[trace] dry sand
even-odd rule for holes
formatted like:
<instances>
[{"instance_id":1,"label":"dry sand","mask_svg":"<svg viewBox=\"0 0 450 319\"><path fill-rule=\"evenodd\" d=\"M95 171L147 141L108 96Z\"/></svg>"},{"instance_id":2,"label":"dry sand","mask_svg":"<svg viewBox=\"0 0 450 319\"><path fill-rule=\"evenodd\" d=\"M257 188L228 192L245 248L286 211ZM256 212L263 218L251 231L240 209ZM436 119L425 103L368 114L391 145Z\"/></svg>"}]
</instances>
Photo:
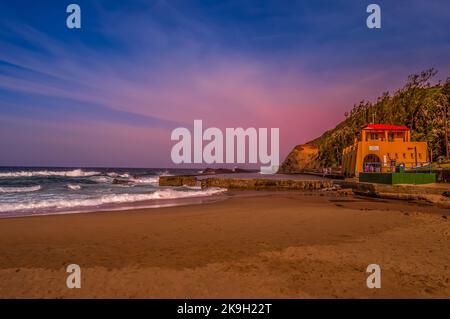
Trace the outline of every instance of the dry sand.
<instances>
[{"instance_id":1,"label":"dry sand","mask_svg":"<svg viewBox=\"0 0 450 319\"><path fill-rule=\"evenodd\" d=\"M354 297L358 298L401 297L450 297L450 223L445 217L449 211L427 205L388 200L378 200L330 195L323 196L294 193L257 193L243 192L233 194L226 200L207 204L151 209L66 215L0 219L0 297L72 297L217 298L266 297L281 298ZM82 289L67 289L65 267L72 262L81 265ZM382 272L382 289L368 289L366 285L366 267L373 263L380 264Z\"/></svg>"}]
</instances>

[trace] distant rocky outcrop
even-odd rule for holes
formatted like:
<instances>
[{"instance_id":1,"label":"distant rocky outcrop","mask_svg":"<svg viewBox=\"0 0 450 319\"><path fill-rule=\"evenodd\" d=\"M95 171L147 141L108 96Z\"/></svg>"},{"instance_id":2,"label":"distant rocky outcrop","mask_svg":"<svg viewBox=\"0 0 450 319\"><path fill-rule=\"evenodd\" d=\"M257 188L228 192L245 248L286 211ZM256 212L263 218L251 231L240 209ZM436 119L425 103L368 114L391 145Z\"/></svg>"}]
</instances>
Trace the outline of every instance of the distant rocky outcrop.
<instances>
[{"instance_id":1,"label":"distant rocky outcrop","mask_svg":"<svg viewBox=\"0 0 450 319\"><path fill-rule=\"evenodd\" d=\"M306 191L310 191L328 189L333 186L333 180L298 180L276 179L245 178L235 178L231 177L227 178L217 178L213 177L211 178L206 178L201 180L201 188L206 189L212 187L241 190L261 190L284 191L289 190Z\"/></svg>"},{"instance_id":2,"label":"distant rocky outcrop","mask_svg":"<svg viewBox=\"0 0 450 319\"><path fill-rule=\"evenodd\" d=\"M307 143L309 144L304 144L295 146L293 150L289 154L284 161L280 167L277 173L301 173L307 171L311 171L316 170L320 168L320 164L317 158L318 157L319 149L315 145Z\"/></svg>"}]
</instances>

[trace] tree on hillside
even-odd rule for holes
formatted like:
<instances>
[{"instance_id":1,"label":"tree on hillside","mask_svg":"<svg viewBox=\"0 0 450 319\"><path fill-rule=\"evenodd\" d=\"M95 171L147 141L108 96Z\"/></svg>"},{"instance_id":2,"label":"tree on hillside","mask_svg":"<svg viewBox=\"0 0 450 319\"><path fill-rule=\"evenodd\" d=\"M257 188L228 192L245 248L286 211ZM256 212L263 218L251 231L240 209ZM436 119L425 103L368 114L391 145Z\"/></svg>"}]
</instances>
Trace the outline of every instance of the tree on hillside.
<instances>
[{"instance_id":1,"label":"tree on hillside","mask_svg":"<svg viewBox=\"0 0 450 319\"><path fill-rule=\"evenodd\" d=\"M346 118L333 129L326 132L313 142L319 147L319 159L323 166L340 166L342 157L342 150L353 143L354 137L359 135L361 128L371 122L373 117L380 123L407 125L412 131L412 140L427 140L430 151L430 159L435 159L441 156L449 157L449 139L448 135L449 123L450 82L450 78L443 84L432 85L430 81L438 72L432 68L418 74L410 75L405 85L391 96L388 92L384 92L374 103L363 101L354 105L351 111L344 114Z\"/></svg>"}]
</instances>

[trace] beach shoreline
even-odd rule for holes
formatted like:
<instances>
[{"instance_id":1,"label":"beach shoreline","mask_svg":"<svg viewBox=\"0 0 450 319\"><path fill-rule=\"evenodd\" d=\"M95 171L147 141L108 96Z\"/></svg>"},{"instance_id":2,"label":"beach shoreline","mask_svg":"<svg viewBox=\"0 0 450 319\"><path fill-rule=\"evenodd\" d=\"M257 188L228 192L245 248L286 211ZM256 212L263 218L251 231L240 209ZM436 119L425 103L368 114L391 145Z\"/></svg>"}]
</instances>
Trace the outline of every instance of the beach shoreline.
<instances>
[{"instance_id":1,"label":"beach shoreline","mask_svg":"<svg viewBox=\"0 0 450 319\"><path fill-rule=\"evenodd\" d=\"M224 200L228 198L226 189L221 192L216 193L218 194L209 195L163 199L156 199L124 203L104 205L97 207L80 207L76 209L69 210L53 211L21 212L5 213L0 214L0 219L21 218L25 218L47 216L72 215L73 214L85 214L109 212L122 212L138 210L150 210L160 208L182 206L197 205Z\"/></svg>"},{"instance_id":2,"label":"beach shoreline","mask_svg":"<svg viewBox=\"0 0 450 319\"><path fill-rule=\"evenodd\" d=\"M0 297L17 298L230 298L400 298L413 297L436 298L450 296L449 276L450 254L447 211L431 205L339 195L327 193L273 192L244 192L234 191L224 200L194 205L83 214L54 215L0 219ZM366 267L374 262L380 264L382 271L382 289L368 289L366 285ZM78 264L82 272L82 289L67 289L66 284L66 266L73 263Z\"/></svg>"}]
</instances>

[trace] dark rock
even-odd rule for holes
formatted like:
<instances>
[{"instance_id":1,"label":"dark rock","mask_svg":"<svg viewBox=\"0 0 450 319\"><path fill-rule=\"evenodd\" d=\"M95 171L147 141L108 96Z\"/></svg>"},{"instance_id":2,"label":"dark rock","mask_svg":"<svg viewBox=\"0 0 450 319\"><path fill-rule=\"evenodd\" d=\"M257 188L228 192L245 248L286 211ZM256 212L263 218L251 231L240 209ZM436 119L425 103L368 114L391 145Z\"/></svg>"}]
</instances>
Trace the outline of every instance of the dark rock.
<instances>
[{"instance_id":1,"label":"dark rock","mask_svg":"<svg viewBox=\"0 0 450 319\"><path fill-rule=\"evenodd\" d=\"M113 178L112 184L121 185L128 185L132 183L130 180L122 179L115 178L114 180Z\"/></svg>"},{"instance_id":2,"label":"dark rock","mask_svg":"<svg viewBox=\"0 0 450 319\"><path fill-rule=\"evenodd\" d=\"M183 185L190 186L196 186L197 182L197 180L196 176L160 176L159 179L159 186L185 186Z\"/></svg>"}]
</instances>

